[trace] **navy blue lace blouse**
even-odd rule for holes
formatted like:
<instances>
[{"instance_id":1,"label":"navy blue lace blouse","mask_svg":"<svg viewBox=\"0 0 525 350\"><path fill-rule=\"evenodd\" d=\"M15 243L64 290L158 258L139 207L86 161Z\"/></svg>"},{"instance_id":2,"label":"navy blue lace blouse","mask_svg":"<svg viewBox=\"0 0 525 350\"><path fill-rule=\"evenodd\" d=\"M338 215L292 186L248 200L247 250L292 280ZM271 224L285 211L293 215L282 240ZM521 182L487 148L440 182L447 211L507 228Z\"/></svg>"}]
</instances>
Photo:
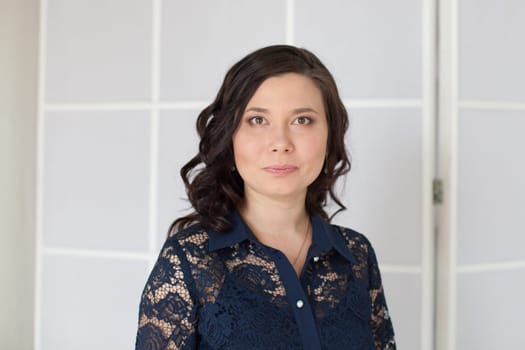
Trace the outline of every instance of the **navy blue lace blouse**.
<instances>
[{"instance_id":1,"label":"navy blue lace blouse","mask_svg":"<svg viewBox=\"0 0 525 350\"><path fill-rule=\"evenodd\" d=\"M312 217L312 243L299 278L284 254L277 250L259 243L238 214L234 213L231 218L233 226L230 232L223 233L203 229L195 225L170 236L164 245L143 292L140 307L136 349L152 350L161 349L331 349L396 349L393 330L386 304L376 257L368 240L362 235L350 229L329 224L318 217Z\"/></svg>"}]
</instances>

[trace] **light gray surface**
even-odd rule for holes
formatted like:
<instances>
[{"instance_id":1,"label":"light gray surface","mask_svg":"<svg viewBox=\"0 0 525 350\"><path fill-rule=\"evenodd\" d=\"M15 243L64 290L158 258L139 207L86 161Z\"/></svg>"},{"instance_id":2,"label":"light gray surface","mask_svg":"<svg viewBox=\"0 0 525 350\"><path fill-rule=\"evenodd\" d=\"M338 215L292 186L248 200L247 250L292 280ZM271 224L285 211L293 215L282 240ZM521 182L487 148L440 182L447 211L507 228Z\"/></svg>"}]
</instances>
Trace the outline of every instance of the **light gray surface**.
<instances>
[{"instance_id":1,"label":"light gray surface","mask_svg":"<svg viewBox=\"0 0 525 350\"><path fill-rule=\"evenodd\" d=\"M149 122L147 112L76 112L54 112L46 114L45 141L45 160L43 190L43 241L45 246L74 248L147 251L149 171Z\"/></svg>"},{"instance_id":2,"label":"light gray surface","mask_svg":"<svg viewBox=\"0 0 525 350\"><path fill-rule=\"evenodd\" d=\"M88 255L92 249L111 252L132 251L149 252L150 125L151 108L143 111L69 112L48 112L43 120L45 132L44 158L43 247L77 248ZM145 0L132 2L71 1L48 0L45 102L149 102L151 97L152 3ZM417 98L421 96L421 10L419 0L373 3L361 1L320 3L295 1L292 16L296 43L309 47L326 62L348 97ZM347 200L351 220L343 217L342 224L360 229L372 240L382 264L420 264L421 214L420 210L421 126L419 110L352 110L355 140L355 179L351 175ZM201 1L161 1L159 93L162 101L187 103L195 100L211 102L228 68L245 54L264 45L282 43L286 40L286 2L279 0L259 2L237 0ZM130 321L136 328L137 296L145 282L145 274L138 272L140 282L123 282L122 303L135 302L123 312L119 303L107 318L98 311L111 304L97 289L97 281L120 281L120 272L127 273L142 265L131 257L118 262L118 267L102 268L98 259L74 257L83 261L74 264L58 256L47 256L44 263L42 305L45 318L42 323L42 350L60 349L56 342L59 326L69 331L78 321L80 329L72 329L67 341L89 334L97 349L130 348ZM156 243L164 241L167 227L186 205L179 198L184 190L179 179L179 169L197 149L194 125L199 110L168 110L161 104L159 118L157 179L158 185L156 216L158 220ZM408 275L393 279L394 289L410 285L410 293L391 292L388 301L402 318L396 332L405 350L419 350L419 337L412 333L418 327L405 322L405 314L413 322L420 323L421 299L417 276ZM77 293L93 294L76 310L76 300L51 296L64 285ZM107 339L110 321L114 326L114 338ZM91 279L79 281L78 273L85 274ZM68 319L67 325L50 311ZM67 343L62 349L77 348Z\"/></svg>"},{"instance_id":3,"label":"light gray surface","mask_svg":"<svg viewBox=\"0 0 525 350\"><path fill-rule=\"evenodd\" d=\"M38 20L39 0L0 0L0 349L33 350L34 332L35 261L36 185L37 84L38 70Z\"/></svg>"},{"instance_id":4,"label":"light gray surface","mask_svg":"<svg viewBox=\"0 0 525 350\"><path fill-rule=\"evenodd\" d=\"M523 218L525 211L525 158L523 154L525 147L523 132L525 128L525 112L468 110L461 112L459 122L459 151L458 166L459 170L458 199L458 260L459 264L484 263L518 260L525 260Z\"/></svg>"},{"instance_id":5,"label":"light gray surface","mask_svg":"<svg viewBox=\"0 0 525 350\"><path fill-rule=\"evenodd\" d=\"M393 264L410 264L419 265L421 258L421 173L422 169L421 120L420 111L416 109L395 109L381 110L350 109L351 126L347 138L348 148L352 158L352 169L348 176L341 198L347 209L336 216L335 222L354 228L372 239L382 263Z\"/></svg>"},{"instance_id":6,"label":"light gray surface","mask_svg":"<svg viewBox=\"0 0 525 350\"><path fill-rule=\"evenodd\" d=\"M523 229L523 215L525 211L525 167L523 130L525 130L525 111L507 111L492 109L478 109L459 109L458 132L457 250L457 262L459 266L473 264L477 271L469 273L460 272L457 278L457 295L456 310L452 310L457 322L456 335L456 350L471 349L487 350L497 349L522 349L525 342L525 336L521 328L523 308L522 296L525 292L525 273L523 268L513 269L511 265L525 261ZM525 30L523 18L525 3L520 0L460 0L459 8L459 99L504 102L525 102L525 47L522 43ZM507 269L502 263L510 263ZM499 267L502 271L490 271Z\"/></svg>"},{"instance_id":7,"label":"light gray surface","mask_svg":"<svg viewBox=\"0 0 525 350\"><path fill-rule=\"evenodd\" d=\"M130 349L134 348L138 319L137 305L148 274L147 262L142 262L63 256L45 256L43 259L42 284L42 308L41 321L42 327L41 348L57 350L68 349L82 350L95 349Z\"/></svg>"},{"instance_id":8,"label":"light gray surface","mask_svg":"<svg viewBox=\"0 0 525 350\"><path fill-rule=\"evenodd\" d=\"M346 98L417 98L421 96L421 39L422 35L421 0L374 1L362 0L347 1L343 0L333 0L325 1L307 0L295 3L296 12L295 16L296 44L319 53L320 58L326 63L340 85L342 96Z\"/></svg>"},{"instance_id":9,"label":"light gray surface","mask_svg":"<svg viewBox=\"0 0 525 350\"><path fill-rule=\"evenodd\" d=\"M161 88L160 92L162 100L176 100L185 99L210 100L215 96L226 71L234 63L249 52L260 47L275 44L285 43L285 3L280 0L252 1L236 0L220 0L214 1L196 0L194 1L163 1L162 21L161 78Z\"/></svg>"},{"instance_id":10,"label":"light gray surface","mask_svg":"<svg viewBox=\"0 0 525 350\"><path fill-rule=\"evenodd\" d=\"M386 299L390 314L392 318L396 340L397 349L420 349L421 337L421 314L419 305L421 304L421 279L419 275L415 274L384 273L383 271L382 276Z\"/></svg>"},{"instance_id":11,"label":"light gray surface","mask_svg":"<svg viewBox=\"0 0 525 350\"><path fill-rule=\"evenodd\" d=\"M145 100L150 98L151 70L152 4L151 0L114 0L110 1L100 0L47 0L46 73L45 95L47 102L115 102Z\"/></svg>"},{"instance_id":12,"label":"light gray surface","mask_svg":"<svg viewBox=\"0 0 525 350\"><path fill-rule=\"evenodd\" d=\"M166 237L168 228L175 219L189 212L188 208L191 204L186 199L186 195L184 185L180 175L180 168L194 156L198 151L198 136L196 131L195 124L199 111L195 110L185 110L183 111L163 111L160 115L160 119L158 177L158 239L159 249Z\"/></svg>"},{"instance_id":13,"label":"light gray surface","mask_svg":"<svg viewBox=\"0 0 525 350\"><path fill-rule=\"evenodd\" d=\"M522 349L525 342L525 332L523 332L523 297L525 293L525 270L498 271L458 275L457 324L457 342L456 346L457 350L468 349L484 350L505 349Z\"/></svg>"},{"instance_id":14,"label":"light gray surface","mask_svg":"<svg viewBox=\"0 0 525 350\"><path fill-rule=\"evenodd\" d=\"M466 99L495 100L525 102L525 47L523 43L525 38L525 23L524 19L525 7L525 2L521 0L461 0L459 12L460 50L459 72L460 84L460 97Z\"/></svg>"}]
</instances>

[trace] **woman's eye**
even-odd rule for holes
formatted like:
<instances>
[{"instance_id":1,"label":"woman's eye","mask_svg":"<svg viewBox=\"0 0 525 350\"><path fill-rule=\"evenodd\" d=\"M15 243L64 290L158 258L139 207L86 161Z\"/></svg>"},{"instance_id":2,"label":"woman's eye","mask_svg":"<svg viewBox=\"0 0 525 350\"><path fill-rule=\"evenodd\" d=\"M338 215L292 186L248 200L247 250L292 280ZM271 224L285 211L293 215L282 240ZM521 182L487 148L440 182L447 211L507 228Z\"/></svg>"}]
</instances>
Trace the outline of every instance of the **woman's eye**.
<instances>
[{"instance_id":1,"label":"woman's eye","mask_svg":"<svg viewBox=\"0 0 525 350\"><path fill-rule=\"evenodd\" d=\"M302 116L295 119L294 124L297 124L304 125L312 123L312 119L308 117L304 116Z\"/></svg>"},{"instance_id":2,"label":"woman's eye","mask_svg":"<svg viewBox=\"0 0 525 350\"><path fill-rule=\"evenodd\" d=\"M259 116L256 116L249 118L249 120L248 120L250 124L259 125L260 125L264 124L265 120L263 117Z\"/></svg>"}]
</instances>

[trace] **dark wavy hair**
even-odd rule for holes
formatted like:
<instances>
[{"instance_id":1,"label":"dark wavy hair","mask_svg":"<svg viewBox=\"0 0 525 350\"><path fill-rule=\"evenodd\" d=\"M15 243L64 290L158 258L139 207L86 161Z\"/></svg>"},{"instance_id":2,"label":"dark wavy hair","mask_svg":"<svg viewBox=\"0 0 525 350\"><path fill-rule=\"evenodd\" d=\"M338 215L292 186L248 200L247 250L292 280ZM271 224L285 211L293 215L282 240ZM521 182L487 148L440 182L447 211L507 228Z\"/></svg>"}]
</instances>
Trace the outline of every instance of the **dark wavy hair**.
<instances>
[{"instance_id":1,"label":"dark wavy hair","mask_svg":"<svg viewBox=\"0 0 525 350\"><path fill-rule=\"evenodd\" d=\"M270 77L291 73L296 73L309 77L321 91L328 125L327 154L323 170L308 188L305 206L309 215L317 214L327 220L346 208L335 194L333 188L337 178L350 171L351 163L346 151L344 138L348 125L348 114L339 96L336 84L331 74L318 58L308 50L287 45L275 45L259 49L251 53L232 66L227 73L214 101L199 114L196 125L200 140L198 154L181 168L180 173L185 185L188 198L194 210L190 214L177 219L170 227L170 232L181 229L198 222L201 226L221 231L227 231L231 225L227 216L242 204L244 197L243 180L235 169L232 138L248 103L261 83ZM339 208L333 215L329 216L324 208L327 204L328 195Z\"/></svg>"}]
</instances>

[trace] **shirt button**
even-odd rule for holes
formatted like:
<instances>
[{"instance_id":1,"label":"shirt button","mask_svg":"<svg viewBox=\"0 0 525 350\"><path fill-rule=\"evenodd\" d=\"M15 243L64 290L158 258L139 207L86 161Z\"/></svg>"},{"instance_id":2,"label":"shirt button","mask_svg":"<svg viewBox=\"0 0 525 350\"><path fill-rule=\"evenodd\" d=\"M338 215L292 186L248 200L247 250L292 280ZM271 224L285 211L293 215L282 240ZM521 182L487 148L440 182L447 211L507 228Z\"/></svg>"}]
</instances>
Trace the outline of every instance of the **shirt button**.
<instances>
[{"instance_id":1,"label":"shirt button","mask_svg":"<svg viewBox=\"0 0 525 350\"><path fill-rule=\"evenodd\" d=\"M318 262L319 261L319 257L318 256L314 256L313 259L314 262Z\"/></svg>"},{"instance_id":2,"label":"shirt button","mask_svg":"<svg viewBox=\"0 0 525 350\"><path fill-rule=\"evenodd\" d=\"M304 304L304 302L300 299L296 301L296 307L299 309L303 308Z\"/></svg>"}]
</instances>

